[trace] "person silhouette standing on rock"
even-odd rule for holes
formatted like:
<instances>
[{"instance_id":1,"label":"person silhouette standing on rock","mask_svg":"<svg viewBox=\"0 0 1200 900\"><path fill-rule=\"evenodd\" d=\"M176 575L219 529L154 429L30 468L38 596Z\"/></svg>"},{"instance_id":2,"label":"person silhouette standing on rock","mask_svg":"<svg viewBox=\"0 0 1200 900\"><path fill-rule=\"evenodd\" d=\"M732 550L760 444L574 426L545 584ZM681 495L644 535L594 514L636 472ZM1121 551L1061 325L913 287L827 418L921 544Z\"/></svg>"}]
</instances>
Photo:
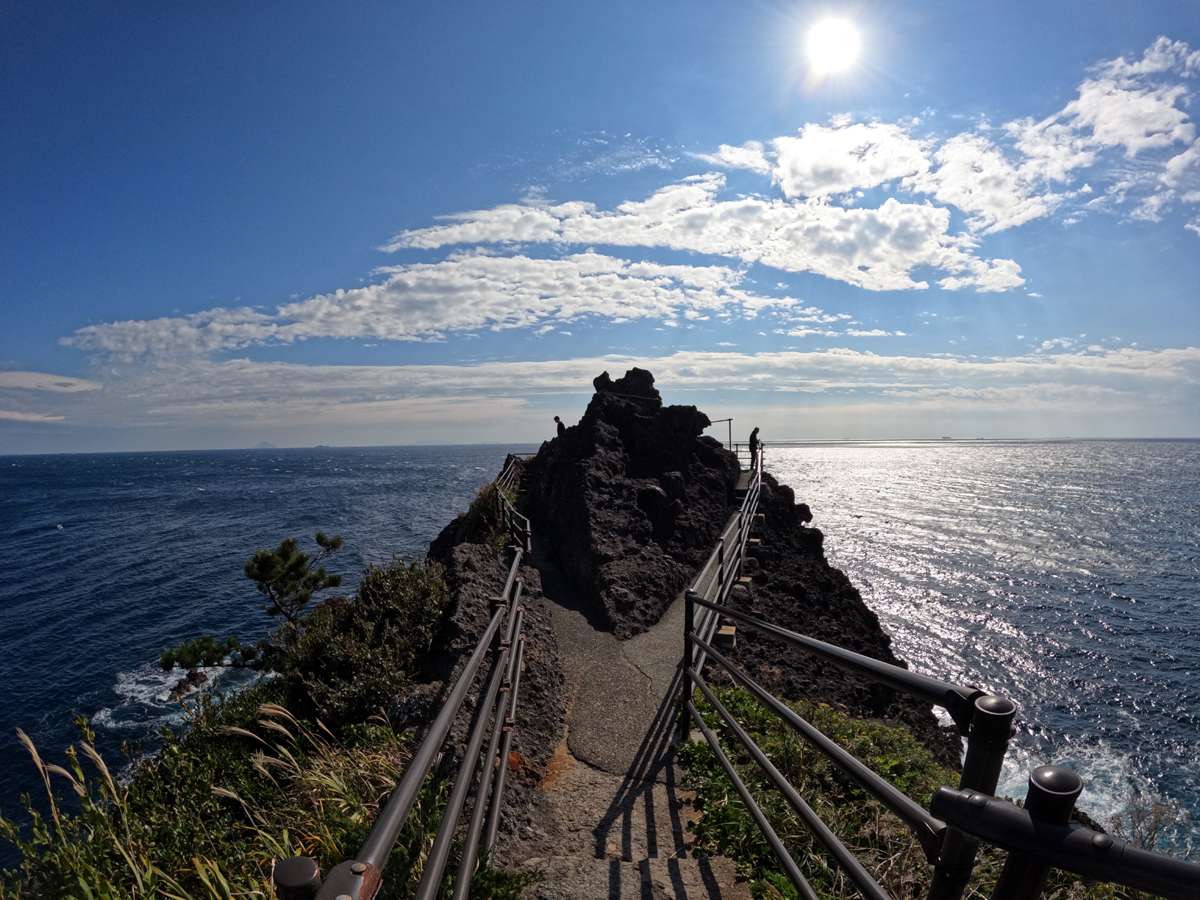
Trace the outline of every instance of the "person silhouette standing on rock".
<instances>
[{"instance_id":1,"label":"person silhouette standing on rock","mask_svg":"<svg viewBox=\"0 0 1200 900\"><path fill-rule=\"evenodd\" d=\"M556 415L554 419L557 425L557 436L560 437L564 434L566 428L565 424L561 421L560 417Z\"/></svg>"},{"instance_id":2,"label":"person silhouette standing on rock","mask_svg":"<svg viewBox=\"0 0 1200 900\"><path fill-rule=\"evenodd\" d=\"M750 469L753 470L757 467L757 463L760 446L760 442L758 436L760 428L756 426L751 433L749 438L750 464Z\"/></svg>"}]
</instances>

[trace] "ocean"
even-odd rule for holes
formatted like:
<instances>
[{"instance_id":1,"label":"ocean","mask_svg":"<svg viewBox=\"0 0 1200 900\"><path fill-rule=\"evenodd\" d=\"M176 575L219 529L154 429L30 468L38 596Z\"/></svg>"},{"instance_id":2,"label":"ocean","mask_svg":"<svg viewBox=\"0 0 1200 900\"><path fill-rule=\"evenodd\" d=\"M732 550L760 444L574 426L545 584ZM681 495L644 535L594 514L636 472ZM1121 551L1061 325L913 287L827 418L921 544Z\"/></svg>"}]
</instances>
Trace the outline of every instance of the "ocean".
<instances>
[{"instance_id":1,"label":"ocean","mask_svg":"<svg viewBox=\"0 0 1200 900\"><path fill-rule=\"evenodd\" d=\"M918 671L1002 693L1017 702L1019 726L1001 788L1020 797L1029 769L1049 761L1078 768L1087 785L1080 804L1102 820L1121 808L1135 786L1179 800L1200 817L1200 442L947 442L766 445L766 467L811 506L831 562L846 571L893 637L895 649ZM346 577L340 592L351 593L364 566L418 554L501 468L507 452L533 452L535 445L510 446L401 447L104 454L0 457L0 530L9 549L9 570L0 587L0 772L0 812L23 821L18 796L29 792L44 810L44 788L14 731L22 728L51 762L75 739L74 716L91 719L105 757L120 764L120 744L139 740L152 753L159 728L183 722L183 710L166 693L175 679L158 669L161 649L204 632L256 640L269 622L241 565L256 550L295 536L310 551L315 530L343 536L345 546L325 564ZM16 856L4 845L0 866L13 866ZM235 675L222 675L216 686L237 684Z\"/></svg>"},{"instance_id":2,"label":"ocean","mask_svg":"<svg viewBox=\"0 0 1200 900\"><path fill-rule=\"evenodd\" d=\"M1124 808L1135 789L1182 803L1200 826L1200 441L1031 442L942 441L816 444L767 450L765 468L796 491L798 500L810 504L831 563L846 572L893 638L893 647L917 671L1003 695L1018 704L1017 730L997 792L1023 798L1029 772L1038 765L1057 763L1077 770L1086 784L1078 805L1102 823Z\"/></svg>"},{"instance_id":3,"label":"ocean","mask_svg":"<svg viewBox=\"0 0 1200 900\"><path fill-rule=\"evenodd\" d=\"M241 571L257 548L271 548L291 536L311 553L316 530L343 537L343 548L322 563L345 578L339 593L352 593L365 566L420 554L446 523L468 506L480 487L498 475L508 452L535 452L537 445L443 447L389 447L51 455L0 457L0 530L9 554L8 573L0 582L0 772L0 813L26 822L18 797L27 792L45 812L45 788L15 733L21 727L48 761L61 762L60 753L78 737L72 719L87 715L97 732L99 750L120 769L122 742L141 741L145 752L154 752L160 727L183 724L184 709L167 694L179 677L162 672L157 661L162 649L205 632L255 641L271 622L259 606L264 599ZM20 857L0 840L0 867L11 867ZM236 685L245 672L219 676L217 690Z\"/></svg>"}]
</instances>

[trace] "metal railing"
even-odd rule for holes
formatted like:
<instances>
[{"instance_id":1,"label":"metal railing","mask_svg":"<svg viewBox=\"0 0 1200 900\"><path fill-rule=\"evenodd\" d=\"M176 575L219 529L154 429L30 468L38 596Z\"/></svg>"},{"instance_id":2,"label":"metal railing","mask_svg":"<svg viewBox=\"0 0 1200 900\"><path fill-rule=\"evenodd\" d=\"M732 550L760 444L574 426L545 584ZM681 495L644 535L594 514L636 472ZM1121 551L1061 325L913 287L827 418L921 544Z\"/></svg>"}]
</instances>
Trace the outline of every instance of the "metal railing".
<instances>
[{"instance_id":1,"label":"metal railing","mask_svg":"<svg viewBox=\"0 0 1200 900\"><path fill-rule=\"evenodd\" d=\"M510 453L502 473L494 481L495 486L504 492L509 493L515 492L519 484L522 473L521 458Z\"/></svg>"},{"instance_id":2,"label":"metal railing","mask_svg":"<svg viewBox=\"0 0 1200 900\"><path fill-rule=\"evenodd\" d=\"M517 457L510 456L506 467L494 483L500 519L523 553L531 553L531 528L528 518L517 512L507 497L510 493L515 495L521 476L521 463Z\"/></svg>"},{"instance_id":3,"label":"metal railing","mask_svg":"<svg viewBox=\"0 0 1200 900\"><path fill-rule=\"evenodd\" d=\"M1054 766L1040 766L1031 774L1024 808L994 797L1017 707L1012 702L975 688L941 681L804 636L726 606L757 514L762 462L760 449L743 504L699 576L685 593L685 665L689 688L685 692L684 735L694 721L771 848L789 880L805 900L816 900L817 896L739 776L715 734L703 720L693 702L696 689L859 891L867 900L892 900L889 894L807 804L719 700L701 674L709 657L726 671L732 679L912 829L934 872L927 897L931 900L959 900L976 865L976 852L981 841L1010 853L992 896L993 900L1036 900L1052 867L1177 900L1200 899L1200 865L1135 848L1120 840L1067 823L1083 782L1072 770ZM926 811L762 687L715 647L713 637L722 619L730 620L894 690L947 710L967 744L959 789L941 788ZM731 565L726 547L737 548Z\"/></svg>"},{"instance_id":4,"label":"metal railing","mask_svg":"<svg viewBox=\"0 0 1200 900\"><path fill-rule=\"evenodd\" d=\"M737 580L751 537L761 488L762 470L762 452L751 471L743 500L736 515L719 538L715 548L685 594L686 598L701 597L717 604L725 604ZM693 623L695 632L709 640L719 626L719 616L702 609L700 621L695 621L693 608L689 606L685 614L689 623ZM693 659L691 645L685 636L685 658ZM703 667L702 652L696 666Z\"/></svg>"},{"instance_id":5,"label":"metal railing","mask_svg":"<svg viewBox=\"0 0 1200 900\"><path fill-rule=\"evenodd\" d=\"M279 900L373 900L382 882L382 871L466 698L489 656L492 660L491 673L475 707L478 712L434 842L425 863L415 897L419 900L432 900L441 888L460 816L473 783L475 787L475 801L450 895L451 900L466 900L479 853L490 854L496 842L515 717L525 643L522 627L525 608L519 604L525 581L518 574L524 557L530 550L529 520L515 511L502 490L497 490L502 518L514 537L513 556L503 591L498 597L489 623L443 705L356 856L335 866L323 880L314 859L299 856L277 862L273 877ZM515 468L511 459L495 486Z\"/></svg>"}]
</instances>

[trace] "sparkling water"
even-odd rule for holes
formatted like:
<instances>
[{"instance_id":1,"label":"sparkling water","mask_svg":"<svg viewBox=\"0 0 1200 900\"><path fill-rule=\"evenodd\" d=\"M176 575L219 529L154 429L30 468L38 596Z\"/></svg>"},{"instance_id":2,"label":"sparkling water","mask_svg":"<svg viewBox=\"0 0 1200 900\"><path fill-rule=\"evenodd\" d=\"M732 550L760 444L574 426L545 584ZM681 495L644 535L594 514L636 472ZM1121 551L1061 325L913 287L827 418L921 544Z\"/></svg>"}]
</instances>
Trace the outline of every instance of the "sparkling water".
<instances>
[{"instance_id":1,"label":"sparkling water","mask_svg":"<svg viewBox=\"0 0 1200 900\"><path fill-rule=\"evenodd\" d=\"M1050 762L1077 769L1086 784L1079 805L1102 822L1123 808L1133 789L1149 790L1180 801L1200 819L1200 442L1022 442L944 441L816 444L768 448L765 469L795 489L798 501L810 503L830 561L847 573L894 639L894 648L918 672L983 688L1018 703L1018 728L999 791L1021 798L1030 769Z\"/></svg>"}]
</instances>

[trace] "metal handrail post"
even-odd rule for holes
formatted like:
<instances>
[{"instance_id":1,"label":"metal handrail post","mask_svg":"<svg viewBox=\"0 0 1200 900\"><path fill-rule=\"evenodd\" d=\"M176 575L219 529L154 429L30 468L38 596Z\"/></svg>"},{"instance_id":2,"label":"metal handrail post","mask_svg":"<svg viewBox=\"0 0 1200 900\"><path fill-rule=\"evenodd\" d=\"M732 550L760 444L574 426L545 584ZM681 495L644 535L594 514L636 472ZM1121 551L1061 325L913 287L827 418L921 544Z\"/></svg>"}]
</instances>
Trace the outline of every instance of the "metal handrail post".
<instances>
[{"instance_id":1,"label":"metal handrail post","mask_svg":"<svg viewBox=\"0 0 1200 900\"><path fill-rule=\"evenodd\" d=\"M990 695L975 698L973 716L967 738L967 750L960 782L960 790L970 789L988 795L994 794L1011 734L1016 707L1010 700ZM954 826L947 829L928 895L928 900L960 900L974 868L979 841Z\"/></svg>"},{"instance_id":2,"label":"metal handrail post","mask_svg":"<svg viewBox=\"0 0 1200 900\"><path fill-rule=\"evenodd\" d=\"M725 569L724 536L722 536L722 540L718 547L718 557L717 580L718 590L717 594L720 598L725 581Z\"/></svg>"},{"instance_id":3,"label":"metal handrail post","mask_svg":"<svg viewBox=\"0 0 1200 900\"><path fill-rule=\"evenodd\" d=\"M1034 821L1063 826L1068 824L1077 799L1083 788L1083 781L1075 771L1059 766L1040 766L1030 773L1025 808ZM1020 853L1010 853L990 900L1035 900L1042 892L1051 867L1046 863Z\"/></svg>"},{"instance_id":4,"label":"metal handrail post","mask_svg":"<svg viewBox=\"0 0 1200 900\"><path fill-rule=\"evenodd\" d=\"M683 656L685 668L692 667L694 654L693 643L693 636L695 609L695 591L689 588L684 591L685 607L684 652ZM681 711L680 728L683 740L688 740L691 732L691 722L689 713L685 702ZM688 687L685 680L685 700L690 699L693 693Z\"/></svg>"},{"instance_id":5,"label":"metal handrail post","mask_svg":"<svg viewBox=\"0 0 1200 900\"><path fill-rule=\"evenodd\" d=\"M1058 869L1100 882L1109 882L1169 900L1196 900L1200 895L1200 865L1167 855L1141 850L1119 838L1074 824L1056 825L1033 817L1029 811L1010 802L970 791L942 787L934 794L930 806L932 813L989 844L1012 854L1019 854L1038 860Z\"/></svg>"}]
</instances>

